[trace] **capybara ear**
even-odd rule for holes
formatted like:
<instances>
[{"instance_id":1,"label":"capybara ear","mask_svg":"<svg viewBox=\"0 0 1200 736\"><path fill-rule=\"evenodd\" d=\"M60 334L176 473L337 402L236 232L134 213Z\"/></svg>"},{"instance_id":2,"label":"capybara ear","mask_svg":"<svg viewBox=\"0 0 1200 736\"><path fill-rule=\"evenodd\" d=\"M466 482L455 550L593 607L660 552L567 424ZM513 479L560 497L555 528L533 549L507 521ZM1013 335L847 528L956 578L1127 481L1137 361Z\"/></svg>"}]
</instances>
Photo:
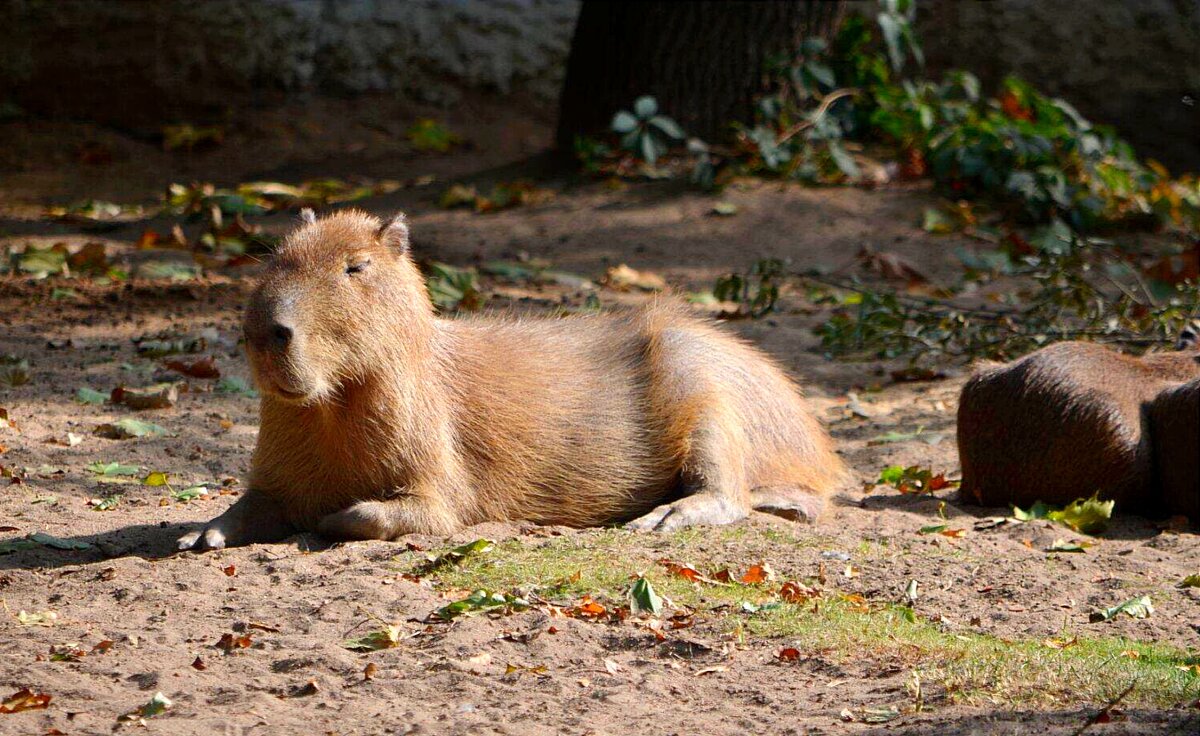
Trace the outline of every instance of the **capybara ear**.
<instances>
[{"instance_id":1,"label":"capybara ear","mask_svg":"<svg viewBox=\"0 0 1200 736\"><path fill-rule=\"evenodd\" d=\"M305 207L300 210L299 215L302 223L308 225L315 224L317 220L314 210L311 208Z\"/></svg>"},{"instance_id":2,"label":"capybara ear","mask_svg":"<svg viewBox=\"0 0 1200 736\"><path fill-rule=\"evenodd\" d=\"M396 249L405 254L409 249L410 242L408 225L406 216L402 213L397 213L382 224L378 232L378 237L383 244Z\"/></svg>"}]
</instances>

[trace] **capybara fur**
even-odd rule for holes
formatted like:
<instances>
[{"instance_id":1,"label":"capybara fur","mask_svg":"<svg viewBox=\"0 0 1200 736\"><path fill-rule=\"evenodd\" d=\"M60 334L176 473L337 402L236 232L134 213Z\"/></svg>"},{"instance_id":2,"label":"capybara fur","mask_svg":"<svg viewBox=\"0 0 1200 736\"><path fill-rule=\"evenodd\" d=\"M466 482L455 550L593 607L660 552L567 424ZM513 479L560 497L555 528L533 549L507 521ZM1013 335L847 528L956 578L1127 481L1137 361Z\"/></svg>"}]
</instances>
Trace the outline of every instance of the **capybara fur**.
<instances>
[{"instance_id":1,"label":"capybara fur","mask_svg":"<svg viewBox=\"0 0 1200 736\"><path fill-rule=\"evenodd\" d=\"M629 313L543 318L488 316L449 319L435 316L422 276L409 255L409 232L403 216L384 222L358 211L343 211L319 220L306 211L303 225L287 237L251 296L244 325L248 356L261 399L261 425L245 495L224 514L179 540L183 550L277 540L298 529L346 539L389 539L407 533L445 533L483 521L522 520L579 527L627 522L634 528L670 530L696 524L724 524L744 518L753 507L795 519L814 519L845 470L795 384L762 353L674 303L663 301Z\"/></svg>"},{"instance_id":2,"label":"capybara fur","mask_svg":"<svg viewBox=\"0 0 1200 736\"><path fill-rule=\"evenodd\" d=\"M1154 461L1154 474L1161 491L1166 514L1186 516L1194 525L1200 525L1200 379L1161 392L1150 404L1148 414Z\"/></svg>"},{"instance_id":3,"label":"capybara fur","mask_svg":"<svg viewBox=\"0 0 1200 736\"><path fill-rule=\"evenodd\" d=\"M1200 353L1193 350L1132 357L1093 343L1065 342L1051 345L1011 363L984 367L965 383L960 399L957 431L964 500L990 506L1012 505L1027 506L1037 501L1061 505L1096 494L1116 502L1117 510L1153 514L1162 512L1161 495L1154 487L1152 451L1145 416L1146 405L1165 389L1200 376Z\"/></svg>"}]
</instances>

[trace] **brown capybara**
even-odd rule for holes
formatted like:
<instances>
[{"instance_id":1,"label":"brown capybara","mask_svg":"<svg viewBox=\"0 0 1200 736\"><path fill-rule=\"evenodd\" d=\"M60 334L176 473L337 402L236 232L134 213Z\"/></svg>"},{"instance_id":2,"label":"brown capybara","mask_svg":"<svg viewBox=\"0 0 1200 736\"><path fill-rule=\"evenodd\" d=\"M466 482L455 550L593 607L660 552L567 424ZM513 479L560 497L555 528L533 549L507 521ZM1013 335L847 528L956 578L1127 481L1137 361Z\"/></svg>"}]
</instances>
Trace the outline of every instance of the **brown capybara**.
<instances>
[{"instance_id":1,"label":"brown capybara","mask_svg":"<svg viewBox=\"0 0 1200 736\"><path fill-rule=\"evenodd\" d=\"M409 255L409 231L402 215L384 223L362 212L344 211L319 220L306 211L303 225L288 236L251 295L244 326L251 369L262 394L260 431L245 495L226 512L178 541L181 550L277 540L298 529L346 539L389 539L410 532L443 533L487 520L523 520L580 527L630 521L632 528L670 530L697 524L725 524L744 518L752 507L795 519L814 519L845 470L795 384L762 353L676 305L660 303L628 314L533 319L499 316L452 319L435 317L422 277Z\"/></svg>"},{"instance_id":2,"label":"brown capybara","mask_svg":"<svg viewBox=\"0 0 1200 736\"><path fill-rule=\"evenodd\" d=\"M1161 491L1166 514L1186 516L1194 525L1200 525L1200 379L1161 392L1148 407L1149 425L1154 461L1154 476Z\"/></svg>"},{"instance_id":3,"label":"brown capybara","mask_svg":"<svg viewBox=\"0 0 1200 736\"><path fill-rule=\"evenodd\" d=\"M1092 343L1065 342L1054 344L1008 364L984 367L968 380L961 392L957 431L964 500L991 506L1010 505L1026 506L1037 501L1060 505L1098 493L1101 498L1114 500L1118 509L1129 512L1161 513L1161 495L1154 490L1149 433L1145 429L1145 405L1165 389L1200 376L1200 352L1193 350L1132 357Z\"/></svg>"}]
</instances>

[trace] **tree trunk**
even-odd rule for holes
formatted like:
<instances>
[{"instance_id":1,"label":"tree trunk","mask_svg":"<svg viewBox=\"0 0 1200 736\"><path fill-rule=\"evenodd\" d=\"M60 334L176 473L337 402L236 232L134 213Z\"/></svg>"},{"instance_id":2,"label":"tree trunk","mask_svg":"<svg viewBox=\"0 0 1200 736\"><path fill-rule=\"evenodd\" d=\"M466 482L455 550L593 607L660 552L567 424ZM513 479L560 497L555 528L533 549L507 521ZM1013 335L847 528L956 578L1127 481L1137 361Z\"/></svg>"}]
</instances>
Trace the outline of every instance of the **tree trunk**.
<instances>
[{"instance_id":1,"label":"tree trunk","mask_svg":"<svg viewBox=\"0 0 1200 736\"><path fill-rule=\"evenodd\" d=\"M844 11L844 0L765 0L746 2L677 2L673 1L625 2L584 0L575 30L561 101L557 140L560 146L570 147L576 135L604 132L616 111L630 108L636 96L649 95L656 97L661 112L677 120L689 135L715 141L728 136L730 122L752 122L755 98L766 90L768 62L794 56L804 38L816 36L828 39L836 32Z\"/></svg>"}]
</instances>

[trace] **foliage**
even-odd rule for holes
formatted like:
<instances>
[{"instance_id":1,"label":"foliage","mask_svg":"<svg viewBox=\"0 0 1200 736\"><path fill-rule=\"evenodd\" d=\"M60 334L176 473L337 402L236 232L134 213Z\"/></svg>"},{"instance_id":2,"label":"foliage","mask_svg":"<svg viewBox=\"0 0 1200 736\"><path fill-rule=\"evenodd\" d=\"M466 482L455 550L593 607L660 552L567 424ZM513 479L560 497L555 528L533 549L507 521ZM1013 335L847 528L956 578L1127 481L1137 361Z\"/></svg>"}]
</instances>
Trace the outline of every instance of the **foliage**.
<instances>
[{"instance_id":1,"label":"foliage","mask_svg":"<svg viewBox=\"0 0 1200 736\"><path fill-rule=\"evenodd\" d=\"M420 151L431 151L441 153L445 153L462 142L462 138L434 119L423 118L418 120L408 130L406 135L415 148Z\"/></svg>"},{"instance_id":2,"label":"foliage","mask_svg":"<svg viewBox=\"0 0 1200 736\"><path fill-rule=\"evenodd\" d=\"M1172 273L1172 278L1162 279L1162 260L1145 266L1109 241L1079 236L1058 220L1026 240L1014 234L1005 238L1006 248L996 260L988 262L963 254L971 279L987 279L990 271L999 270L1027 285L1005 299L1010 305L980 307L947 298L919 296L852 283L838 283L834 290L823 290L833 282L810 276L817 300L835 306L831 318L816 329L824 347L835 356L890 358L906 356L913 360L938 356L1007 359L1058 340L1083 339L1134 346L1173 342L1180 329L1195 315L1200 301L1200 283L1192 273Z\"/></svg>"},{"instance_id":3,"label":"foliage","mask_svg":"<svg viewBox=\"0 0 1200 736\"><path fill-rule=\"evenodd\" d=\"M666 154L673 143L681 142L687 137L681 127L670 117L659 114L657 101L652 96L641 96L634 101L632 112L621 110L614 115L610 127L613 133L619 135L621 147L653 165L661 157Z\"/></svg>"},{"instance_id":4,"label":"foliage","mask_svg":"<svg viewBox=\"0 0 1200 736\"><path fill-rule=\"evenodd\" d=\"M485 300L485 296L479 291L476 269L461 269L443 263L431 262L426 265L426 285L432 301L440 311L473 310L480 308Z\"/></svg>"},{"instance_id":5,"label":"foliage","mask_svg":"<svg viewBox=\"0 0 1200 736\"><path fill-rule=\"evenodd\" d=\"M717 280L713 290L714 297L720 301L737 303L738 309L736 313L725 317L747 317L756 319L775 310L780 293L780 284L785 274L783 262L777 259L759 259L746 274L732 273Z\"/></svg>"},{"instance_id":6,"label":"foliage","mask_svg":"<svg viewBox=\"0 0 1200 736\"><path fill-rule=\"evenodd\" d=\"M1056 509L1038 501L1027 511L1014 507L1014 517L1021 522L1043 519L1061 523L1076 531L1087 534L1094 534L1102 531L1106 528L1114 507L1114 501L1101 501L1096 494L1087 499L1079 499L1061 509Z\"/></svg>"}]
</instances>

